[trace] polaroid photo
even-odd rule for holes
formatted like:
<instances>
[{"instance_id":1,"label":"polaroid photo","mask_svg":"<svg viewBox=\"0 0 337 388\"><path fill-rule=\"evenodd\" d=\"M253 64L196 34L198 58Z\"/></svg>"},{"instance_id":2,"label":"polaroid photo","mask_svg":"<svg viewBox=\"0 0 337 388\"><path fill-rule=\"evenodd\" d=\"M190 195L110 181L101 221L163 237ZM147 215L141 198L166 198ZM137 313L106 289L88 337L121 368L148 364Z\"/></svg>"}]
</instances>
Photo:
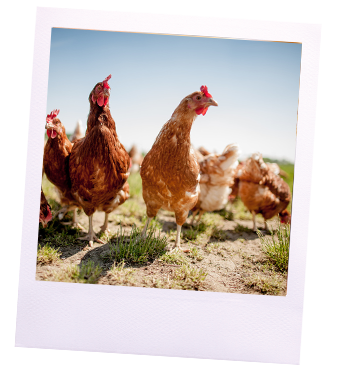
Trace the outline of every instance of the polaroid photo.
<instances>
[{"instance_id":1,"label":"polaroid photo","mask_svg":"<svg viewBox=\"0 0 337 388\"><path fill-rule=\"evenodd\" d=\"M152 15L44 8L38 8L37 15L32 90L32 100L41 102L31 105L25 199L24 218L17 321L16 346L295 364L299 363L313 145L320 34L320 25L247 21L192 17Z\"/></svg>"}]
</instances>

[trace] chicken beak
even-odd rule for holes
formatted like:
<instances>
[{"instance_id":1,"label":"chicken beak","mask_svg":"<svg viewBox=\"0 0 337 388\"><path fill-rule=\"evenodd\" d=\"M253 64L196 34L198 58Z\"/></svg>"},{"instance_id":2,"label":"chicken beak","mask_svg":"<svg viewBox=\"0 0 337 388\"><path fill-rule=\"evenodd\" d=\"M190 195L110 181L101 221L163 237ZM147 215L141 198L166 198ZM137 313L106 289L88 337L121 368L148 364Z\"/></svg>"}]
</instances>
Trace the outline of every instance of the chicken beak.
<instances>
[{"instance_id":1,"label":"chicken beak","mask_svg":"<svg viewBox=\"0 0 337 388\"><path fill-rule=\"evenodd\" d=\"M210 98L208 102L208 105L211 106L218 106L218 103L212 98Z\"/></svg>"}]
</instances>

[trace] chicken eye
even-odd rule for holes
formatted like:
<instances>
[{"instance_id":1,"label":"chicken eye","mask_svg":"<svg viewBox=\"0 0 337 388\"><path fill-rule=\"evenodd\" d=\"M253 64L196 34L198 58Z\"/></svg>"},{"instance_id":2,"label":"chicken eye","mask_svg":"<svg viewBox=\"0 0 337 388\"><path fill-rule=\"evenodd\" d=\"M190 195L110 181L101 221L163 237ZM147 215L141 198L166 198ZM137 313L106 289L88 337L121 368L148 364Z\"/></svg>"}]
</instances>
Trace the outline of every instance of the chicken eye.
<instances>
[{"instance_id":1,"label":"chicken eye","mask_svg":"<svg viewBox=\"0 0 337 388\"><path fill-rule=\"evenodd\" d=\"M201 96L199 95L197 95L196 98L197 100L201 100Z\"/></svg>"}]
</instances>

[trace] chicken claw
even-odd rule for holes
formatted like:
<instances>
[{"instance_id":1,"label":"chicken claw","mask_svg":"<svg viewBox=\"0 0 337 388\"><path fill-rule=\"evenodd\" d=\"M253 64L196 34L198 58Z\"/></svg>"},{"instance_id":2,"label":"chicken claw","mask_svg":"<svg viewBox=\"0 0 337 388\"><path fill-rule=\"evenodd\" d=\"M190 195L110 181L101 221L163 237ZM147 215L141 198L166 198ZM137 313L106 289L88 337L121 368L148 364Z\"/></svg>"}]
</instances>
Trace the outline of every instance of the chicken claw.
<instances>
[{"instance_id":1,"label":"chicken claw","mask_svg":"<svg viewBox=\"0 0 337 388\"><path fill-rule=\"evenodd\" d=\"M92 219L93 215L89 216L89 230L87 235L83 237L79 237L78 239L83 240L88 240L89 242L89 247L93 247L93 241L95 241L99 243L104 244L104 242L98 238L95 234L93 230L93 224Z\"/></svg>"},{"instance_id":2,"label":"chicken claw","mask_svg":"<svg viewBox=\"0 0 337 388\"><path fill-rule=\"evenodd\" d=\"M108 217L109 213L105 213L105 217L104 224L100 227L100 231L103 233L107 233L106 234L110 233L110 229L108 227Z\"/></svg>"}]
</instances>

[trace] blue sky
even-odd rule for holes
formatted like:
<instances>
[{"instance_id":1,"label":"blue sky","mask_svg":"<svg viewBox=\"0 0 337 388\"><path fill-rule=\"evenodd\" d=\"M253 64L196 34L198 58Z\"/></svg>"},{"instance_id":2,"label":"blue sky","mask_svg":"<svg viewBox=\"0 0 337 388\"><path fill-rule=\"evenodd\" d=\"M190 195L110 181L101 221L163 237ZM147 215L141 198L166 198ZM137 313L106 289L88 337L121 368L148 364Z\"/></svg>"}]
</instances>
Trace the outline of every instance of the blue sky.
<instances>
[{"instance_id":1,"label":"blue sky","mask_svg":"<svg viewBox=\"0 0 337 388\"><path fill-rule=\"evenodd\" d=\"M221 152L227 144L235 142L240 145L243 157L257 151L262 152L263 156L294 161L301 53L301 45L296 43L268 42L241 40L101 31L63 29L54 28L52 32L48 92L47 113L54 109L60 109L59 117L65 126L68 134L74 131L77 120L81 119L85 129L89 108L88 96L95 85L111 73L111 87L110 108L121 141L128 150L135 143L143 152L150 149L159 131L185 96L199 89L201 85L206 85L219 106L210 108L205 116L198 116L191 130L191 142L195 147L203 146L211 151Z\"/></svg>"}]
</instances>

